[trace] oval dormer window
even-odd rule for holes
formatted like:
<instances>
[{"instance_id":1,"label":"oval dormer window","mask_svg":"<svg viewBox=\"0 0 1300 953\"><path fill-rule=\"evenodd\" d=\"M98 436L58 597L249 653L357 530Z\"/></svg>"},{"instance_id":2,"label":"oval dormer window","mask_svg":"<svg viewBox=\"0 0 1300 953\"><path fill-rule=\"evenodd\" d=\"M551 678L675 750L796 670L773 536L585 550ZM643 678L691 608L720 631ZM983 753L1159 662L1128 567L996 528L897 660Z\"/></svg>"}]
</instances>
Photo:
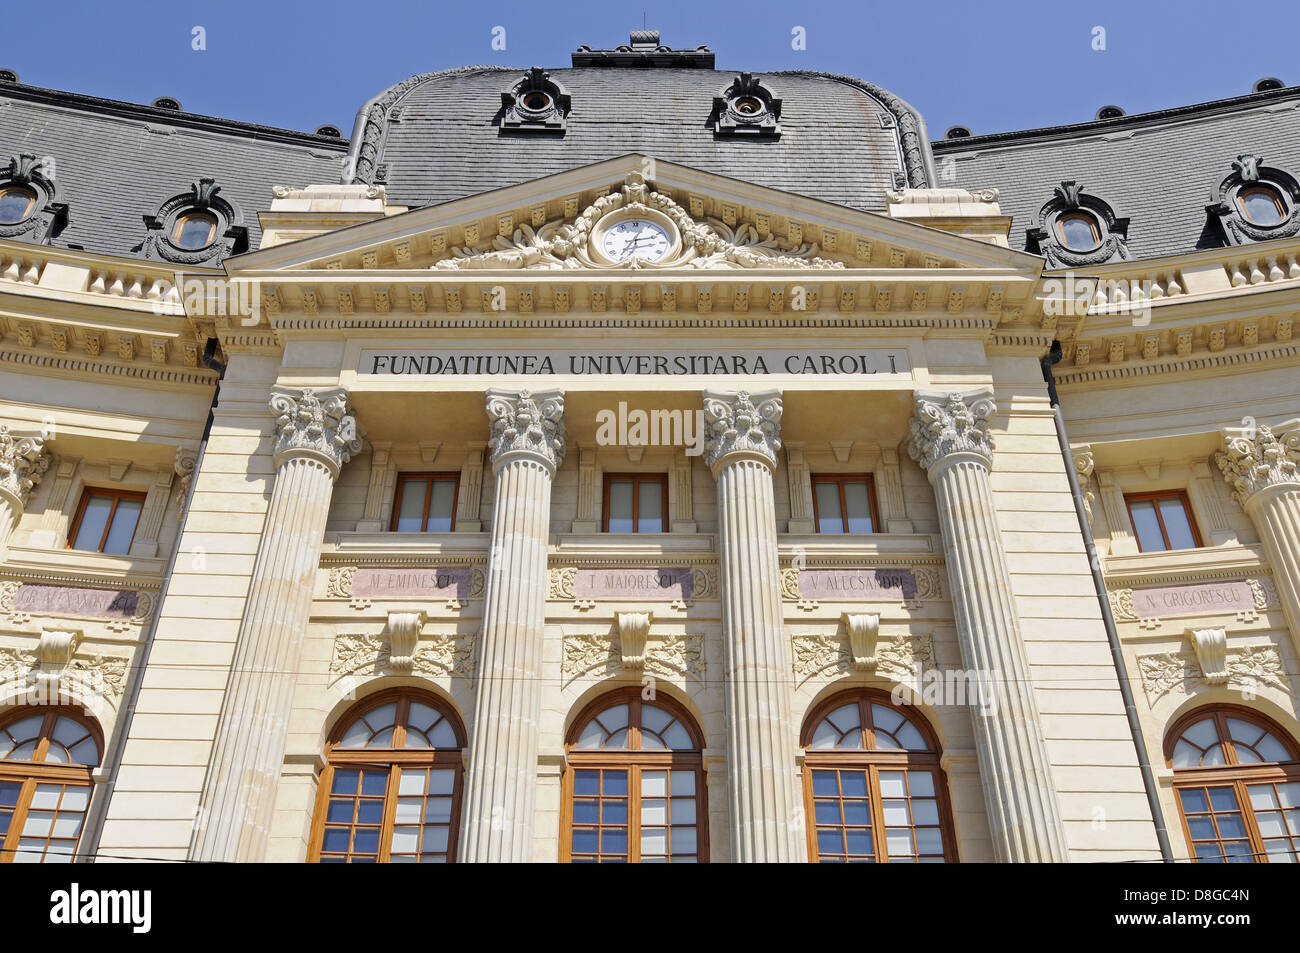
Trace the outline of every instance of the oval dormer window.
<instances>
[{"instance_id":1,"label":"oval dormer window","mask_svg":"<svg viewBox=\"0 0 1300 953\"><path fill-rule=\"evenodd\" d=\"M33 190L24 186L14 185L0 189L0 224L7 225L19 224L27 219L35 208L37 197Z\"/></svg>"},{"instance_id":2,"label":"oval dormer window","mask_svg":"<svg viewBox=\"0 0 1300 953\"><path fill-rule=\"evenodd\" d=\"M1268 227L1280 224L1287 216L1286 206L1278 190L1268 185L1256 185L1240 190L1237 196L1237 201L1244 216L1254 225Z\"/></svg>"},{"instance_id":3,"label":"oval dormer window","mask_svg":"<svg viewBox=\"0 0 1300 953\"><path fill-rule=\"evenodd\" d=\"M195 251L205 248L211 244L215 237L217 225L216 217L207 212L195 211L178 216L172 235L172 242L178 247L188 251Z\"/></svg>"},{"instance_id":4,"label":"oval dormer window","mask_svg":"<svg viewBox=\"0 0 1300 953\"><path fill-rule=\"evenodd\" d=\"M1068 248L1075 251L1088 251L1097 247L1101 240L1095 219L1089 214L1082 212L1073 212L1059 217L1057 221L1057 229L1061 242Z\"/></svg>"}]
</instances>

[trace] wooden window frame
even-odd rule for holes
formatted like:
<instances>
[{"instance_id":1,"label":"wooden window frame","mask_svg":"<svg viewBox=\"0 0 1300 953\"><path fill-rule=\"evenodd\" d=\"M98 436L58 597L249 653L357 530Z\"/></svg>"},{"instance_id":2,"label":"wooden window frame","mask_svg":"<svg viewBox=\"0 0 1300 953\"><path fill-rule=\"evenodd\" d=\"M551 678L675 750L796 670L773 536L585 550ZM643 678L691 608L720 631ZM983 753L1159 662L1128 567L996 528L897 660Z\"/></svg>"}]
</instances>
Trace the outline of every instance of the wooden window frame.
<instances>
[{"instance_id":1,"label":"wooden window frame","mask_svg":"<svg viewBox=\"0 0 1300 953\"><path fill-rule=\"evenodd\" d=\"M400 516L405 481L409 479L425 479L425 497L420 529L414 532L431 532L427 529L432 495L432 487L435 480L450 480L454 482L450 527L444 532L454 532L459 501L460 473L456 471L399 471L396 478L394 499L390 521L390 532L396 532Z\"/></svg>"},{"instance_id":2,"label":"wooden window frame","mask_svg":"<svg viewBox=\"0 0 1300 953\"><path fill-rule=\"evenodd\" d=\"M817 498L817 483L838 483L841 511L842 530L840 534L827 533L826 535L845 535L862 536L879 534L881 527L874 476L870 473L821 473L811 475L810 483L814 514L813 523L816 533L822 533ZM865 481L867 486L869 509L872 526L871 533L850 533L848 527L847 503L844 488L844 483Z\"/></svg>"},{"instance_id":3,"label":"wooden window frame","mask_svg":"<svg viewBox=\"0 0 1300 953\"><path fill-rule=\"evenodd\" d=\"M1174 771L1173 793L1189 861L1199 863L1180 794L1183 789L1211 786L1232 788L1251 848L1254 863L1270 863L1248 791L1249 784L1300 781L1300 748L1291 733L1267 715L1249 707L1228 703L1200 706L1179 717L1166 733L1164 748L1166 766ZM1173 768L1173 751L1178 741L1189 726L1213 716L1226 763L1220 766L1185 768ZM1238 761L1233 740L1225 720L1230 717L1246 721L1271 733L1288 749L1292 761L1242 764Z\"/></svg>"},{"instance_id":4,"label":"wooden window frame","mask_svg":"<svg viewBox=\"0 0 1300 953\"><path fill-rule=\"evenodd\" d=\"M942 749L933 728L918 710L895 705L887 692L866 688L854 688L835 693L814 707L805 718L800 738L804 759L800 775L804 801L806 841L810 863L819 863L813 770L858 770L867 772L874 862L889 863L879 771L928 770L933 777L945 863L959 862L947 775L941 766ZM875 749L870 706L874 703L896 710L922 734L932 750L925 752ZM866 737L863 749L851 750L809 748L815 729L828 714L854 701L858 703L861 729Z\"/></svg>"},{"instance_id":5,"label":"wooden window frame","mask_svg":"<svg viewBox=\"0 0 1300 953\"><path fill-rule=\"evenodd\" d=\"M431 692L407 687L384 690L369 696L350 707L339 720L330 734L322 755L324 763L319 774L316 802L311 825L307 863L320 863L334 772L335 768L389 769L375 863L389 863L402 767L431 768L453 768L455 772L446 856L446 863L455 863L462 810L464 771L464 756L467 734L459 715L451 704ZM412 701L434 708L446 718L454 731L459 748L406 748L398 745L405 741L407 715ZM397 702L392 748L338 748L338 744L354 722L372 710L393 701Z\"/></svg>"},{"instance_id":6,"label":"wooden window frame","mask_svg":"<svg viewBox=\"0 0 1300 953\"><path fill-rule=\"evenodd\" d=\"M86 717L77 708L70 706L25 706L16 709L0 720L0 729L35 714L44 714L45 718L38 736L39 740L31 760L22 761L0 758L0 780L22 784L10 821L8 832L0 837L0 863L13 863L37 785L43 783L55 783L89 788L89 794L93 799L95 784L93 775L98 766L45 763L55 725L60 717L67 717L88 730L97 747L99 764L104 760L104 743L102 730L97 721ZM73 850L75 859L90 811L88 802Z\"/></svg>"},{"instance_id":7,"label":"wooden window frame","mask_svg":"<svg viewBox=\"0 0 1300 953\"><path fill-rule=\"evenodd\" d=\"M216 236L216 230L219 224L218 218L210 212L202 210L189 210L175 218L171 238L172 245L187 251L198 251L211 246ZM207 239L203 244L191 247L180 244L180 238L185 225L189 220L202 216L209 219L209 227Z\"/></svg>"},{"instance_id":8,"label":"wooden window frame","mask_svg":"<svg viewBox=\"0 0 1300 953\"><path fill-rule=\"evenodd\" d=\"M1102 236L1097 219L1089 213L1077 209L1059 214L1054 221L1057 239L1064 248L1076 252L1086 252L1097 248L1102 242ZM1065 223L1074 220L1081 220L1087 222L1092 235L1092 245L1086 248L1079 248L1071 244L1066 237Z\"/></svg>"},{"instance_id":9,"label":"wooden window frame","mask_svg":"<svg viewBox=\"0 0 1300 953\"><path fill-rule=\"evenodd\" d=\"M1138 545L1139 552L1165 552L1178 551L1171 547L1169 538L1160 509L1159 500L1177 499L1182 503L1192 535L1195 549L1203 548L1203 544L1196 518L1187 491L1182 488L1135 493L1125 493L1123 497L1133 536ZM1130 504L1136 502L1154 502L1154 508L1165 545L1165 549L1148 551L1143 549Z\"/></svg>"},{"instance_id":10,"label":"wooden window frame","mask_svg":"<svg viewBox=\"0 0 1300 953\"><path fill-rule=\"evenodd\" d=\"M669 520L668 516L669 504L668 477L666 473L645 472L647 473L605 473L603 477L602 532L609 533L610 511L610 488L613 481L632 481L633 485L632 499L633 503L632 521L633 525L632 533L651 533L639 529L639 487L641 483L659 483L661 490L661 533L667 533L669 529Z\"/></svg>"},{"instance_id":11,"label":"wooden window frame","mask_svg":"<svg viewBox=\"0 0 1300 953\"><path fill-rule=\"evenodd\" d=\"M1260 228L1272 228L1286 221L1289 212L1280 191L1272 185L1260 183L1256 183L1238 190L1236 194L1236 200L1239 212L1244 219L1253 226ZM1257 222L1251 215L1247 207L1245 198L1253 194L1262 194L1271 199L1278 213L1278 222L1268 224Z\"/></svg>"},{"instance_id":12,"label":"wooden window frame","mask_svg":"<svg viewBox=\"0 0 1300 953\"><path fill-rule=\"evenodd\" d=\"M661 693L650 703L673 715L689 734L694 747L691 751L633 748L633 740L639 745L641 686L630 686L601 694L582 709L571 725L566 740L566 757L563 772L559 859L561 863L572 863L574 784L576 771L595 769L626 770L628 778L627 863L640 863L640 779L642 770L693 770L695 774L696 832L696 863L709 863L709 820L706 778L703 763L704 737L695 719L683 705ZM604 710L625 703L629 705L628 722L629 747L625 749L578 749L574 747L589 722Z\"/></svg>"},{"instance_id":13,"label":"wooden window frame","mask_svg":"<svg viewBox=\"0 0 1300 953\"><path fill-rule=\"evenodd\" d=\"M75 549L75 544L87 506L92 497L111 497L113 501L107 521L97 549L76 551L102 553L113 526L113 522L119 502L123 500L140 501L141 511L137 518L127 545L127 555L133 543L135 534L138 530L140 520L143 516L143 505L147 497L145 492L85 486L82 491L81 497L67 538L66 549Z\"/></svg>"},{"instance_id":14,"label":"wooden window frame","mask_svg":"<svg viewBox=\"0 0 1300 953\"><path fill-rule=\"evenodd\" d=\"M10 184L0 187L0 197L8 193L13 192L21 194L26 193L28 203L21 217L11 224L20 224L28 220L33 215L38 197L36 191L24 185L18 184Z\"/></svg>"}]
</instances>

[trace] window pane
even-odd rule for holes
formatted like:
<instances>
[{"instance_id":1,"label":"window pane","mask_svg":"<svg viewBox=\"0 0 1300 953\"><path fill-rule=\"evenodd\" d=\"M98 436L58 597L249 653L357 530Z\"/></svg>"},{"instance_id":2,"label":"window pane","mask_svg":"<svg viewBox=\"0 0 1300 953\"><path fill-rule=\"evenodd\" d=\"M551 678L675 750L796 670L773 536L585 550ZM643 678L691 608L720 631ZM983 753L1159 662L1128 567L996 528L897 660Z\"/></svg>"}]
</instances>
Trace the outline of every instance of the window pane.
<instances>
[{"instance_id":1,"label":"window pane","mask_svg":"<svg viewBox=\"0 0 1300 953\"><path fill-rule=\"evenodd\" d=\"M0 193L0 224L16 224L23 221L28 215L29 211L34 204L34 194L23 188L9 188Z\"/></svg>"},{"instance_id":2,"label":"window pane","mask_svg":"<svg viewBox=\"0 0 1300 953\"><path fill-rule=\"evenodd\" d=\"M112 521L108 536L102 552L117 554L127 554L134 534L143 503L139 500L119 499Z\"/></svg>"},{"instance_id":3,"label":"window pane","mask_svg":"<svg viewBox=\"0 0 1300 953\"><path fill-rule=\"evenodd\" d=\"M816 497L816 501L818 525L818 532L825 533L844 533L843 515L841 509L839 484L834 482L814 482L814 490Z\"/></svg>"},{"instance_id":4,"label":"window pane","mask_svg":"<svg viewBox=\"0 0 1300 953\"><path fill-rule=\"evenodd\" d=\"M1060 220L1060 231L1064 242L1068 247L1078 250L1087 250L1093 248L1097 243L1093 225L1087 218L1081 215L1074 215Z\"/></svg>"},{"instance_id":5,"label":"window pane","mask_svg":"<svg viewBox=\"0 0 1300 953\"><path fill-rule=\"evenodd\" d=\"M1132 520L1138 539L1139 547L1142 552L1164 551L1166 548L1153 501L1148 500L1130 502L1128 505Z\"/></svg>"},{"instance_id":6,"label":"window pane","mask_svg":"<svg viewBox=\"0 0 1300 953\"><path fill-rule=\"evenodd\" d=\"M658 481L645 481L638 485L638 519L637 532L648 533L662 532L663 528L664 484Z\"/></svg>"},{"instance_id":7,"label":"window pane","mask_svg":"<svg viewBox=\"0 0 1300 953\"><path fill-rule=\"evenodd\" d=\"M872 524L867 481L858 481L846 482L843 486L848 519L848 533L870 533L874 531Z\"/></svg>"},{"instance_id":8,"label":"window pane","mask_svg":"<svg viewBox=\"0 0 1300 953\"><path fill-rule=\"evenodd\" d=\"M420 477L411 477L402 479L400 503L396 531L401 532L423 532L423 517L428 481Z\"/></svg>"},{"instance_id":9,"label":"window pane","mask_svg":"<svg viewBox=\"0 0 1300 953\"><path fill-rule=\"evenodd\" d=\"M1240 194L1240 202L1249 220L1255 224L1269 226L1278 224L1282 218L1278 206L1278 202L1271 190L1256 188Z\"/></svg>"},{"instance_id":10,"label":"window pane","mask_svg":"<svg viewBox=\"0 0 1300 953\"><path fill-rule=\"evenodd\" d=\"M1195 542L1188 515L1185 509L1184 502L1179 498L1159 500L1160 511L1168 536L1171 549L1182 549L1195 548Z\"/></svg>"},{"instance_id":11,"label":"window pane","mask_svg":"<svg viewBox=\"0 0 1300 953\"><path fill-rule=\"evenodd\" d=\"M633 482L629 480L614 480L609 483L609 500L608 531L612 533L629 533L634 531L633 512Z\"/></svg>"},{"instance_id":12,"label":"window pane","mask_svg":"<svg viewBox=\"0 0 1300 953\"><path fill-rule=\"evenodd\" d=\"M76 538L73 544L74 549L93 551L98 551L113 503L112 497L92 496L86 504Z\"/></svg>"},{"instance_id":13,"label":"window pane","mask_svg":"<svg viewBox=\"0 0 1300 953\"><path fill-rule=\"evenodd\" d=\"M215 220L206 214L191 214L184 217L180 222L176 230L175 243L182 248L192 250L204 248L209 244Z\"/></svg>"},{"instance_id":14,"label":"window pane","mask_svg":"<svg viewBox=\"0 0 1300 953\"><path fill-rule=\"evenodd\" d=\"M454 514L456 490L456 481L452 479L439 479L433 481L432 497L430 504L428 523L426 529L430 532L451 532Z\"/></svg>"}]
</instances>

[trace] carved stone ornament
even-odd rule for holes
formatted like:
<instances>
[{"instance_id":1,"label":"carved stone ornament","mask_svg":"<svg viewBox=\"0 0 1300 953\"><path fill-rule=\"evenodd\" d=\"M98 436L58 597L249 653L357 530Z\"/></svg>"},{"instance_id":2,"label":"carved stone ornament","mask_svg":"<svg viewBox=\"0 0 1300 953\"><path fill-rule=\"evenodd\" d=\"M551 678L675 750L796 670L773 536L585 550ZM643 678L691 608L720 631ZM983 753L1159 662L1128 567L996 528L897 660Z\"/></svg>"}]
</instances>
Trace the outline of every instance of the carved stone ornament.
<instances>
[{"instance_id":1,"label":"carved stone ornament","mask_svg":"<svg viewBox=\"0 0 1300 953\"><path fill-rule=\"evenodd\" d=\"M726 458L737 456L757 457L765 461L770 468L775 469L781 445L780 435L783 404L780 390L760 393L705 391L703 396L706 426L705 461L714 472Z\"/></svg>"},{"instance_id":2,"label":"carved stone ornament","mask_svg":"<svg viewBox=\"0 0 1300 953\"><path fill-rule=\"evenodd\" d=\"M1092 516L1092 505L1095 501L1095 496L1091 487L1091 480L1095 467L1094 452L1090 449L1080 449L1072 452L1077 477L1083 497L1086 515L1090 520Z\"/></svg>"},{"instance_id":3,"label":"carved stone ornament","mask_svg":"<svg viewBox=\"0 0 1300 953\"><path fill-rule=\"evenodd\" d=\"M615 627L618 633L621 662L624 668L638 670L644 668L647 642L653 614L648 612L617 612L615 616Z\"/></svg>"},{"instance_id":4,"label":"carved stone ornament","mask_svg":"<svg viewBox=\"0 0 1300 953\"><path fill-rule=\"evenodd\" d=\"M336 637L329 671L336 679L347 675L412 674L428 677L454 676L468 678L474 670L473 650L474 635L440 636L415 642L411 647L411 655L394 658L390 635L346 634Z\"/></svg>"},{"instance_id":5,"label":"carved stone ornament","mask_svg":"<svg viewBox=\"0 0 1300 953\"><path fill-rule=\"evenodd\" d=\"M779 121L783 101L751 73L741 72L713 98L713 118L715 136L778 137L781 131Z\"/></svg>"},{"instance_id":6,"label":"carved stone ornament","mask_svg":"<svg viewBox=\"0 0 1300 953\"><path fill-rule=\"evenodd\" d=\"M1195 655L1185 652L1163 652L1138 657L1138 666L1149 707L1153 708L1167 694L1174 692L1189 695L1200 685L1210 683ZM1271 645L1246 646L1226 653L1224 663L1226 678L1213 684L1225 684L1236 691L1251 692L1265 686L1290 694L1288 684L1277 649Z\"/></svg>"},{"instance_id":7,"label":"carved stone ornament","mask_svg":"<svg viewBox=\"0 0 1300 953\"><path fill-rule=\"evenodd\" d=\"M562 391L532 392L526 390L508 391L491 389L487 391L486 409L490 424L489 454L493 465L498 467L514 456L529 456L543 463L552 474L564 459L566 444L564 417L564 396Z\"/></svg>"},{"instance_id":8,"label":"carved stone ornament","mask_svg":"<svg viewBox=\"0 0 1300 953\"><path fill-rule=\"evenodd\" d=\"M1042 254L1053 267L1095 265L1127 260L1131 257L1126 244L1129 219L1117 217L1109 204L1097 197L1085 193L1076 180L1064 180L1054 191L1054 196L1039 210L1036 226L1028 229L1026 235L1026 249L1032 253ZM1091 222L1097 243L1093 248L1082 249L1067 245L1062 239L1059 229L1060 219L1071 215L1085 215Z\"/></svg>"},{"instance_id":9,"label":"carved stone ornament","mask_svg":"<svg viewBox=\"0 0 1300 953\"><path fill-rule=\"evenodd\" d=\"M319 393L309 387L297 393L275 393L270 399L270 408L277 414L276 427L275 466L293 456L309 456L328 464L335 478L343 465L362 449L362 440L355 418L351 413L346 392L341 390Z\"/></svg>"},{"instance_id":10,"label":"carved stone ornament","mask_svg":"<svg viewBox=\"0 0 1300 953\"><path fill-rule=\"evenodd\" d=\"M1222 628L1186 630L1190 639L1206 683L1213 685L1227 684L1229 674L1226 665L1226 654L1227 644L1226 631Z\"/></svg>"},{"instance_id":11,"label":"carved stone ornament","mask_svg":"<svg viewBox=\"0 0 1300 953\"><path fill-rule=\"evenodd\" d=\"M929 635L920 635L878 639L875 649L875 666L866 668L860 667L849 636L797 635L791 639L793 667L796 682L801 684L815 677L830 678L853 672L873 672L878 676L902 683L912 684L921 671L935 669L935 662L932 641Z\"/></svg>"},{"instance_id":12,"label":"carved stone ornament","mask_svg":"<svg viewBox=\"0 0 1300 953\"><path fill-rule=\"evenodd\" d=\"M603 677L631 667L625 664L627 650L620 646L620 637L606 634L573 634L565 636L563 642L562 677L566 684L580 677ZM707 674L702 635L663 635L644 644L641 670L648 674L663 677L686 677L701 682Z\"/></svg>"},{"instance_id":13,"label":"carved stone ornament","mask_svg":"<svg viewBox=\"0 0 1300 953\"><path fill-rule=\"evenodd\" d=\"M8 239L47 245L65 227L68 217L68 205L54 201L56 188L52 171L52 163L47 164L47 157L38 158L34 153L25 153L12 157L8 166L0 170L0 186L15 186L28 191L32 200L27 214L20 221L10 224L0 224L0 239Z\"/></svg>"},{"instance_id":14,"label":"carved stone ornament","mask_svg":"<svg viewBox=\"0 0 1300 953\"><path fill-rule=\"evenodd\" d=\"M819 245L770 234L764 239L753 224L731 226L712 218L701 224L667 195L650 190L640 172L629 173L622 188L597 199L570 224L560 217L536 228L523 223L509 236L497 235L489 242L449 248L449 257L436 261L434 269L644 269L688 267L701 268L761 268L842 269L844 263L818 257ZM656 211L669 217L681 235L681 251L653 263L639 258L620 263L604 262L591 254L591 241L597 225L605 216L621 209L633 212Z\"/></svg>"},{"instance_id":15,"label":"carved stone ornament","mask_svg":"<svg viewBox=\"0 0 1300 953\"><path fill-rule=\"evenodd\" d=\"M1260 424L1255 433L1228 431L1224 433L1224 450L1217 453L1215 459L1227 482L1233 488L1233 498L1244 508L1249 500L1261 491L1284 484L1300 484L1300 432L1291 432L1279 438L1269 427Z\"/></svg>"},{"instance_id":16,"label":"carved stone ornament","mask_svg":"<svg viewBox=\"0 0 1300 953\"><path fill-rule=\"evenodd\" d=\"M131 659L125 657L99 654L81 657L75 655L79 640L79 632L44 632L36 651L0 647L0 687L18 681L39 691L44 699L86 702L98 696L115 706L125 694L125 685Z\"/></svg>"},{"instance_id":17,"label":"carved stone ornament","mask_svg":"<svg viewBox=\"0 0 1300 953\"><path fill-rule=\"evenodd\" d=\"M856 671L875 671L878 663L877 649L879 638L879 615L867 613L845 613L841 616Z\"/></svg>"},{"instance_id":18,"label":"carved stone ornament","mask_svg":"<svg viewBox=\"0 0 1300 953\"><path fill-rule=\"evenodd\" d=\"M177 509L177 520L182 519L185 511L185 506L197 461L197 450L182 447L178 447L174 460L174 471L179 478L178 483L180 504Z\"/></svg>"},{"instance_id":19,"label":"carved stone ornament","mask_svg":"<svg viewBox=\"0 0 1300 953\"><path fill-rule=\"evenodd\" d=\"M221 188L212 177L204 177L193 183L188 191L172 196L163 202L156 213L142 217L147 231L141 250L145 258L180 264L214 265L222 259L245 251L248 245L247 232L240 208L219 195ZM199 248L184 248L174 241L178 220L190 213L202 213L211 217L213 224L209 243Z\"/></svg>"},{"instance_id":20,"label":"carved stone ornament","mask_svg":"<svg viewBox=\"0 0 1300 953\"><path fill-rule=\"evenodd\" d=\"M30 492L38 483L50 464L49 456L44 448L42 439L38 437L15 437L6 425L0 422L0 492L10 497L18 509L25 507Z\"/></svg>"},{"instance_id":21,"label":"carved stone ornament","mask_svg":"<svg viewBox=\"0 0 1300 953\"><path fill-rule=\"evenodd\" d=\"M391 671L402 674L412 673L420 632L426 620L426 614L422 611L414 612L389 612L385 631L389 639L389 657Z\"/></svg>"},{"instance_id":22,"label":"carved stone ornament","mask_svg":"<svg viewBox=\"0 0 1300 953\"><path fill-rule=\"evenodd\" d=\"M991 465L994 441L989 429L989 419L997 410L991 391L979 391L967 394L917 391L915 413L911 421L907 449L910 457L929 473L941 461L954 454L972 454L982 458L986 465Z\"/></svg>"},{"instance_id":23,"label":"carved stone ornament","mask_svg":"<svg viewBox=\"0 0 1300 953\"><path fill-rule=\"evenodd\" d=\"M1205 207L1211 230L1216 231L1227 245L1237 246L1292 237L1300 233L1300 182L1287 171L1266 165L1261 157L1251 154L1241 154L1231 163L1233 172L1217 184L1212 194L1215 200ZM1240 193L1253 188L1270 189L1283 208L1278 221L1269 225L1256 222L1246 215L1241 203Z\"/></svg>"},{"instance_id":24,"label":"carved stone ornament","mask_svg":"<svg viewBox=\"0 0 1300 953\"><path fill-rule=\"evenodd\" d=\"M535 132L563 134L568 113L571 107L571 98L565 87L539 67L533 67L507 91L501 93L503 113L499 127L503 134L510 132Z\"/></svg>"}]
</instances>

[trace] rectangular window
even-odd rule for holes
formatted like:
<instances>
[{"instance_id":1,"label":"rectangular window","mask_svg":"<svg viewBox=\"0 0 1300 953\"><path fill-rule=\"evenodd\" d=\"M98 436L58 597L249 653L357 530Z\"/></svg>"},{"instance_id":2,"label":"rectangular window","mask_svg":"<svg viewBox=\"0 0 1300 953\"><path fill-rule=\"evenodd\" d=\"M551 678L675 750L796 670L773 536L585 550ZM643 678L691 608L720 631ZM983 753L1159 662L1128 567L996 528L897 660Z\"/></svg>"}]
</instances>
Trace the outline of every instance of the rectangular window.
<instances>
[{"instance_id":1,"label":"rectangular window","mask_svg":"<svg viewBox=\"0 0 1300 953\"><path fill-rule=\"evenodd\" d=\"M143 493L92 488L85 488L69 536L68 547L73 549L114 554L128 554L131 545L146 495Z\"/></svg>"},{"instance_id":2,"label":"rectangular window","mask_svg":"<svg viewBox=\"0 0 1300 953\"><path fill-rule=\"evenodd\" d=\"M869 475L814 475L812 479L815 521L818 533L863 534L876 532L879 524L873 478Z\"/></svg>"},{"instance_id":3,"label":"rectangular window","mask_svg":"<svg viewBox=\"0 0 1300 953\"><path fill-rule=\"evenodd\" d=\"M604 483L604 531L612 533L654 533L667 532L667 477L662 474L607 474Z\"/></svg>"},{"instance_id":4,"label":"rectangular window","mask_svg":"<svg viewBox=\"0 0 1300 953\"><path fill-rule=\"evenodd\" d=\"M458 493L459 473L400 473L398 477L390 530L397 532L451 532L454 528Z\"/></svg>"},{"instance_id":5,"label":"rectangular window","mask_svg":"<svg viewBox=\"0 0 1300 953\"><path fill-rule=\"evenodd\" d=\"M1152 552L1196 548L1202 545L1195 525L1186 493L1180 490L1124 495L1134 533L1141 552Z\"/></svg>"}]
</instances>

